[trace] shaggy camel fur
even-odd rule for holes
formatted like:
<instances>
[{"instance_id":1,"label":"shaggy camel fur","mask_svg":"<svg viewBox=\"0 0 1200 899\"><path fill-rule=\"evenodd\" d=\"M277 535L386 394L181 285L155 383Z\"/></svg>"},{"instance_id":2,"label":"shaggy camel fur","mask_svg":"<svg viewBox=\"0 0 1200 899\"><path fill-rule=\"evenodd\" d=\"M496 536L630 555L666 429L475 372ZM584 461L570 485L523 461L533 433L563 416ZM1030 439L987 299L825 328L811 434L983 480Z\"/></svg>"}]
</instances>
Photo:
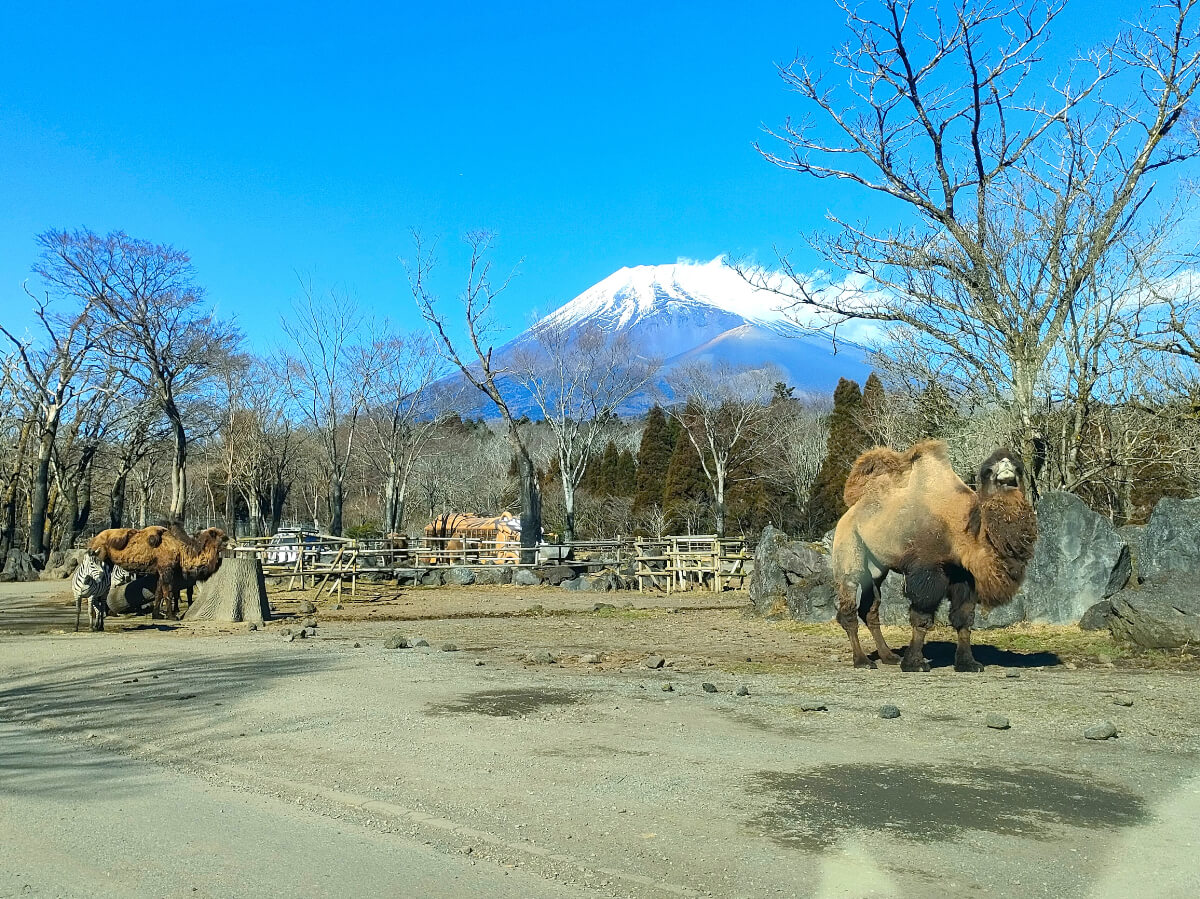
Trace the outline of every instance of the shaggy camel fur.
<instances>
[{"instance_id":1,"label":"shaggy camel fur","mask_svg":"<svg viewBox=\"0 0 1200 899\"><path fill-rule=\"evenodd\" d=\"M89 542L88 550L93 559L103 564L119 565L129 571L144 574L156 574L158 578L153 614L153 618L178 617L180 589L206 579L218 570L228 539L223 530L211 528L201 531L193 537L176 524L151 526L140 530L128 529L110 529L101 532Z\"/></svg>"},{"instance_id":2,"label":"shaggy camel fur","mask_svg":"<svg viewBox=\"0 0 1200 899\"><path fill-rule=\"evenodd\" d=\"M1024 468L1018 456L1006 449L997 450L981 464L977 479L978 493L965 485L950 467L944 442L926 440L901 453L885 448L870 449L856 460L843 491L848 508L835 529L832 562L839 603L837 617L850 638L855 667L876 667L863 650L858 637L858 616L867 624L882 662L901 665L902 671L930 670L923 654L924 640L941 600L950 598L950 622L957 631L956 671L980 671L971 649L971 628L977 601L986 610L1009 602L1020 586L1037 537L1036 516L1024 493ZM886 645L879 626L880 584L891 570L903 573L914 635L901 659Z\"/></svg>"}]
</instances>

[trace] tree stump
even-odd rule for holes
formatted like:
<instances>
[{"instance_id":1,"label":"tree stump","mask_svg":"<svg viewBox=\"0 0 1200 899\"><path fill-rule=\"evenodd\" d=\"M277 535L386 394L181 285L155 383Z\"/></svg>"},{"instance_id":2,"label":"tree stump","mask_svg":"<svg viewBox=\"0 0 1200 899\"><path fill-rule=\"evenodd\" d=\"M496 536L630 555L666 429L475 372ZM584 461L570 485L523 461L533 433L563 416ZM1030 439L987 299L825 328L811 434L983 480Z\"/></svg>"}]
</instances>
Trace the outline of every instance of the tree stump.
<instances>
[{"instance_id":1,"label":"tree stump","mask_svg":"<svg viewBox=\"0 0 1200 899\"><path fill-rule=\"evenodd\" d=\"M220 567L213 576L197 584L194 590L194 599L183 618L188 621L243 622L261 623L272 618L266 594L263 571L258 558L224 558Z\"/></svg>"}]
</instances>

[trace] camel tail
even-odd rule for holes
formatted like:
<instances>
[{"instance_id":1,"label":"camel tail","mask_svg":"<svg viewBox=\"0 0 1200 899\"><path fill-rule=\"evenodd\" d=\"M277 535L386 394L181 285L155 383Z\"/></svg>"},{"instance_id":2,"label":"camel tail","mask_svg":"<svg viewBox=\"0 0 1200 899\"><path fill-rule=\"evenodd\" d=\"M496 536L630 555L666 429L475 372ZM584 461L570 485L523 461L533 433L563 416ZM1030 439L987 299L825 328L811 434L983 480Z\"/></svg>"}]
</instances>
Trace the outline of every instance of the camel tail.
<instances>
[{"instance_id":1,"label":"camel tail","mask_svg":"<svg viewBox=\"0 0 1200 899\"><path fill-rule=\"evenodd\" d=\"M863 453L855 462L847 478L843 492L843 498L847 508L852 507L875 486L882 482L890 482L906 474L921 457L932 457L947 461L947 445L941 441L930 440L917 443L902 454L887 447L875 447Z\"/></svg>"}]
</instances>

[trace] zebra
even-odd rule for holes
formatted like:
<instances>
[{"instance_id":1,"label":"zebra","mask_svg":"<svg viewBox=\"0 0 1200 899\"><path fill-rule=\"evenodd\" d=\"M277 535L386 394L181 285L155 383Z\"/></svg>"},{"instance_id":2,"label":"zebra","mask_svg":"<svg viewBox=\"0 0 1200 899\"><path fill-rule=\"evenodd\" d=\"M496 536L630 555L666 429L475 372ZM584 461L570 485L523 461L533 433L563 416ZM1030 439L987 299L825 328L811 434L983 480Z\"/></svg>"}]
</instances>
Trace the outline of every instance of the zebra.
<instances>
[{"instance_id":1,"label":"zebra","mask_svg":"<svg viewBox=\"0 0 1200 899\"><path fill-rule=\"evenodd\" d=\"M91 629L95 631L104 631L104 619L108 613L107 597L111 588L121 586L134 580L137 575L119 566L99 563L89 554L85 554L75 572L72 583L73 594L76 601L76 619L75 630L79 631L80 617L84 597L89 598L89 617Z\"/></svg>"},{"instance_id":2,"label":"zebra","mask_svg":"<svg viewBox=\"0 0 1200 899\"><path fill-rule=\"evenodd\" d=\"M84 555L76 569L72 582L72 589L76 604L76 616L75 631L79 630L80 618L83 601L85 597L89 599L89 620L92 631L103 631L105 616L108 610L107 599L113 575L112 566L99 562L89 553Z\"/></svg>"}]
</instances>

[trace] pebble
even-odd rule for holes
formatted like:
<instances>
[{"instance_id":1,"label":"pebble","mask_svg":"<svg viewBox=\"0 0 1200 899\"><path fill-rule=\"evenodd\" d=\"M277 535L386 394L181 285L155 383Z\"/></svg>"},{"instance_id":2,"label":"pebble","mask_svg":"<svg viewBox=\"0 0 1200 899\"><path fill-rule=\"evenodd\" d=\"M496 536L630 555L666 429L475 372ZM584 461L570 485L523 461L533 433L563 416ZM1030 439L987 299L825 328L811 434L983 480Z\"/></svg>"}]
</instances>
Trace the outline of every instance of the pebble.
<instances>
[{"instance_id":1,"label":"pebble","mask_svg":"<svg viewBox=\"0 0 1200 899\"><path fill-rule=\"evenodd\" d=\"M1006 673L1005 677L1015 679L1020 678L1020 673L1016 671L1010 671Z\"/></svg>"},{"instance_id":2,"label":"pebble","mask_svg":"<svg viewBox=\"0 0 1200 899\"><path fill-rule=\"evenodd\" d=\"M545 665L555 664L557 660L552 654L547 651L535 654L534 654L529 657L530 661L536 664L547 664Z\"/></svg>"},{"instance_id":3,"label":"pebble","mask_svg":"<svg viewBox=\"0 0 1200 899\"><path fill-rule=\"evenodd\" d=\"M708 693L717 693L717 687L713 684L709 682L704 682L701 686L704 691Z\"/></svg>"},{"instance_id":4,"label":"pebble","mask_svg":"<svg viewBox=\"0 0 1200 899\"><path fill-rule=\"evenodd\" d=\"M805 700L799 705L802 711L816 712L817 711L827 711L827 705L824 701L818 700Z\"/></svg>"},{"instance_id":5,"label":"pebble","mask_svg":"<svg viewBox=\"0 0 1200 899\"><path fill-rule=\"evenodd\" d=\"M441 646L441 651L446 652L455 652L460 651L456 644L452 643L446 643Z\"/></svg>"},{"instance_id":6,"label":"pebble","mask_svg":"<svg viewBox=\"0 0 1200 899\"><path fill-rule=\"evenodd\" d=\"M747 686L743 685L737 688L736 693L737 696L748 696L750 692Z\"/></svg>"},{"instance_id":7,"label":"pebble","mask_svg":"<svg viewBox=\"0 0 1200 899\"><path fill-rule=\"evenodd\" d=\"M1090 740L1106 740L1117 736L1117 730L1114 724L1110 721L1106 720L1093 725L1085 730L1084 737Z\"/></svg>"},{"instance_id":8,"label":"pebble","mask_svg":"<svg viewBox=\"0 0 1200 899\"><path fill-rule=\"evenodd\" d=\"M247 628L250 631L257 631L258 625L253 622L249 622Z\"/></svg>"},{"instance_id":9,"label":"pebble","mask_svg":"<svg viewBox=\"0 0 1200 899\"><path fill-rule=\"evenodd\" d=\"M654 669L662 668L665 663L665 659L663 657L654 655L647 658L644 663L647 668Z\"/></svg>"},{"instance_id":10,"label":"pebble","mask_svg":"<svg viewBox=\"0 0 1200 899\"><path fill-rule=\"evenodd\" d=\"M592 653L581 656L581 662L585 664L594 665L601 663L601 658L598 654Z\"/></svg>"},{"instance_id":11,"label":"pebble","mask_svg":"<svg viewBox=\"0 0 1200 899\"><path fill-rule=\"evenodd\" d=\"M357 641L353 643L353 648L360 648L361 644Z\"/></svg>"},{"instance_id":12,"label":"pebble","mask_svg":"<svg viewBox=\"0 0 1200 899\"><path fill-rule=\"evenodd\" d=\"M386 638L383 645L384 649L401 649L408 648L410 645L406 637L398 633L393 633Z\"/></svg>"},{"instance_id":13,"label":"pebble","mask_svg":"<svg viewBox=\"0 0 1200 899\"><path fill-rule=\"evenodd\" d=\"M310 628L314 628L317 626L317 622L316 618L312 617L307 617L301 622L300 626L305 629Z\"/></svg>"},{"instance_id":14,"label":"pebble","mask_svg":"<svg viewBox=\"0 0 1200 899\"><path fill-rule=\"evenodd\" d=\"M416 647L429 647L430 645L428 641L423 639L418 639L413 645Z\"/></svg>"},{"instance_id":15,"label":"pebble","mask_svg":"<svg viewBox=\"0 0 1200 899\"><path fill-rule=\"evenodd\" d=\"M1064 667L1068 670L1077 670L1077 665L1072 662L1065 662Z\"/></svg>"},{"instance_id":16,"label":"pebble","mask_svg":"<svg viewBox=\"0 0 1200 899\"><path fill-rule=\"evenodd\" d=\"M303 600L299 605L299 610L300 614L307 615L317 613L317 608L310 600Z\"/></svg>"},{"instance_id":17,"label":"pebble","mask_svg":"<svg viewBox=\"0 0 1200 899\"><path fill-rule=\"evenodd\" d=\"M1115 705L1126 707L1132 707L1134 703L1133 697L1120 696L1122 697L1116 697L1113 701Z\"/></svg>"},{"instance_id":18,"label":"pebble","mask_svg":"<svg viewBox=\"0 0 1200 899\"><path fill-rule=\"evenodd\" d=\"M307 627L303 629L302 635L306 637L315 637L317 632L316 627Z\"/></svg>"},{"instance_id":19,"label":"pebble","mask_svg":"<svg viewBox=\"0 0 1200 899\"><path fill-rule=\"evenodd\" d=\"M483 660L477 658L474 662L475 666L483 666L484 664Z\"/></svg>"},{"instance_id":20,"label":"pebble","mask_svg":"<svg viewBox=\"0 0 1200 899\"><path fill-rule=\"evenodd\" d=\"M672 683L668 682L662 685L661 689L665 692L673 692L674 690Z\"/></svg>"},{"instance_id":21,"label":"pebble","mask_svg":"<svg viewBox=\"0 0 1200 899\"><path fill-rule=\"evenodd\" d=\"M894 705L886 704L879 709L879 717L885 719L892 719L899 718L901 714L899 708Z\"/></svg>"},{"instance_id":22,"label":"pebble","mask_svg":"<svg viewBox=\"0 0 1200 899\"><path fill-rule=\"evenodd\" d=\"M995 713L988 713L985 718L985 725L990 728L1002 730L1010 728L1010 722L1008 718L1002 715Z\"/></svg>"},{"instance_id":23,"label":"pebble","mask_svg":"<svg viewBox=\"0 0 1200 899\"><path fill-rule=\"evenodd\" d=\"M293 642L296 638L290 633L283 636L284 642Z\"/></svg>"}]
</instances>

